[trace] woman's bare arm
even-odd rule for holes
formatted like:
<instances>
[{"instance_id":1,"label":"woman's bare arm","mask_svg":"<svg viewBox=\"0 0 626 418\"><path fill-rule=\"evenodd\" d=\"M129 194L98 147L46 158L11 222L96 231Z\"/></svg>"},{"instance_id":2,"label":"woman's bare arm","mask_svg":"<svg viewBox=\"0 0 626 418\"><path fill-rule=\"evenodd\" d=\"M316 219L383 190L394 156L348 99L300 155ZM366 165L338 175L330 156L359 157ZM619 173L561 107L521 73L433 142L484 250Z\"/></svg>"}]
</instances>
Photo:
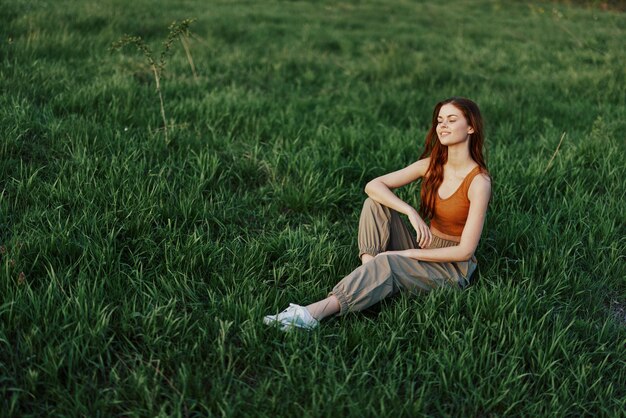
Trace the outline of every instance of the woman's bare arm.
<instances>
[{"instance_id":1,"label":"woman's bare arm","mask_svg":"<svg viewBox=\"0 0 626 418\"><path fill-rule=\"evenodd\" d=\"M378 202L401 213L408 215L410 211L415 209L395 195L391 190L401 187L414 181L424 176L428 168L429 159L422 159L402 169L376 178L367 183L365 187L365 192L369 197Z\"/></svg>"},{"instance_id":2,"label":"woman's bare arm","mask_svg":"<svg viewBox=\"0 0 626 418\"><path fill-rule=\"evenodd\" d=\"M423 247L430 245L432 239L432 235L429 228L419 215L416 209L396 196L392 190L410 183L424 176L429 166L429 157L418 161L400 170L376 178L366 184L365 193L372 199L388 207L408 216L409 221L417 233L417 239L420 246Z\"/></svg>"}]
</instances>

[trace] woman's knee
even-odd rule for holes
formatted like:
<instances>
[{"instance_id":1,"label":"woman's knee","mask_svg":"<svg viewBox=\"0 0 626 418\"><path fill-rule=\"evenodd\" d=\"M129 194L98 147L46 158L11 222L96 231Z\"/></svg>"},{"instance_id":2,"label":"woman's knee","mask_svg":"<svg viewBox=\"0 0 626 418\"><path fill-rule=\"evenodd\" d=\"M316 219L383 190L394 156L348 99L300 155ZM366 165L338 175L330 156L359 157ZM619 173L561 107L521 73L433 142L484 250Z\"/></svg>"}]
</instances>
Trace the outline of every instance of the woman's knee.
<instances>
[{"instance_id":1,"label":"woman's knee","mask_svg":"<svg viewBox=\"0 0 626 418\"><path fill-rule=\"evenodd\" d=\"M380 203L376 202L376 201L369 197L367 197L364 202L363 205L363 209L369 208L376 207L380 206Z\"/></svg>"},{"instance_id":2,"label":"woman's knee","mask_svg":"<svg viewBox=\"0 0 626 418\"><path fill-rule=\"evenodd\" d=\"M389 208L378 202L369 197L365 199L363 206L363 212L382 215L385 217L389 217Z\"/></svg>"},{"instance_id":3,"label":"woman's knee","mask_svg":"<svg viewBox=\"0 0 626 418\"><path fill-rule=\"evenodd\" d=\"M392 254L380 253L374 257L371 261L381 268L386 270L393 271L398 259L402 256L396 254Z\"/></svg>"},{"instance_id":4,"label":"woman's knee","mask_svg":"<svg viewBox=\"0 0 626 418\"><path fill-rule=\"evenodd\" d=\"M407 261L407 257L401 255L395 254L391 254L381 253L375 257L373 261L377 263L382 267L389 270L390 272L394 272L402 271Z\"/></svg>"}]
</instances>

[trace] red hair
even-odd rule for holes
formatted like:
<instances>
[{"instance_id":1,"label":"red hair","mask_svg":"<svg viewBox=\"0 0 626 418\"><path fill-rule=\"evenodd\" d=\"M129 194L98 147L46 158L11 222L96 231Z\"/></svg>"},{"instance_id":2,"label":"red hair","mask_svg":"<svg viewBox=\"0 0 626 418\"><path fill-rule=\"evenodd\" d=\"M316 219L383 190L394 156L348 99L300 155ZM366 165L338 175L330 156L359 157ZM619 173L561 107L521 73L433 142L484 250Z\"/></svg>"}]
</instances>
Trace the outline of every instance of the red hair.
<instances>
[{"instance_id":1,"label":"red hair","mask_svg":"<svg viewBox=\"0 0 626 418\"><path fill-rule=\"evenodd\" d=\"M451 97L436 104L433 112L431 126L425 138L425 149L419 159L430 157L429 166L423 180L420 195L421 200L420 209L420 215L424 218L431 218L434 214L436 194L443 180L443 166L447 162L448 154L447 146L442 145L438 138L436 130L440 108L446 104L451 104L462 112L468 123L474 130L469 139L469 149L471 158L480 166L482 172L488 173L483 153L484 134L482 117L478 105L469 99L461 97Z\"/></svg>"}]
</instances>

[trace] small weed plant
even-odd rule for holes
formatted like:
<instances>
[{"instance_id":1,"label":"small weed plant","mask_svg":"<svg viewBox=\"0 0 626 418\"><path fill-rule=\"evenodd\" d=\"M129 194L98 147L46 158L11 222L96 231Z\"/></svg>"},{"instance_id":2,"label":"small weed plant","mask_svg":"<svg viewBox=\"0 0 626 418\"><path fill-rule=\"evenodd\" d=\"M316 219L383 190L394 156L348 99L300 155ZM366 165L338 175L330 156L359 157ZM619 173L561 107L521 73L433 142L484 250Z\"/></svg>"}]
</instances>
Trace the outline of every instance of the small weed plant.
<instances>
[{"instance_id":1,"label":"small weed plant","mask_svg":"<svg viewBox=\"0 0 626 418\"><path fill-rule=\"evenodd\" d=\"M159 98L160 106L160 112L163 122L163 128L166 142L169 143L168 126L165 111L164 101L161 86L161 81L167 63L167 59L171 53L173 44L176 39L180 39L184 49L195 79L197 80L197 76L187 40L189 37L189 26L193 23L193 19L185 19L179 22L177 21L172 22L169 27L169 32L165 40L162 45L162 49L157 60L152 50L142 37L138 36L125 35L111 45L111 51L117 51L127 46L135 46L138 50L142 52L149 65L154 77L156 89Z\"/></svg>"}]
</instances>

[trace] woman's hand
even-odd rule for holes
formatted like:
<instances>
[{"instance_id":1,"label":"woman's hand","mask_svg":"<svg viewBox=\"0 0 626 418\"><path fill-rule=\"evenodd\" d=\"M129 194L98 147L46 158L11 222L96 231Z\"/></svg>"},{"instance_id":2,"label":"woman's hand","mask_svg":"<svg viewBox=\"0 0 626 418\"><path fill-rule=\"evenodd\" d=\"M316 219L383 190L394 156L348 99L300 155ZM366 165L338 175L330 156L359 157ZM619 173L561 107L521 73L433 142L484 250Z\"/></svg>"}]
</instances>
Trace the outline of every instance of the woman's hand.
<instances>
[{"instance_id":1,"label":"woman's hand","mask_svg":"<svg viewBox=\"0 0 626 418\"><path fill-rule=\"evenodd\" d=\"M428 226L422 219L416 211L412 211L408 216L410 222L416 232L416 239L418 244L420 248L428 248L432 241L432 234Z\"/></svg>"}]
</instances>

